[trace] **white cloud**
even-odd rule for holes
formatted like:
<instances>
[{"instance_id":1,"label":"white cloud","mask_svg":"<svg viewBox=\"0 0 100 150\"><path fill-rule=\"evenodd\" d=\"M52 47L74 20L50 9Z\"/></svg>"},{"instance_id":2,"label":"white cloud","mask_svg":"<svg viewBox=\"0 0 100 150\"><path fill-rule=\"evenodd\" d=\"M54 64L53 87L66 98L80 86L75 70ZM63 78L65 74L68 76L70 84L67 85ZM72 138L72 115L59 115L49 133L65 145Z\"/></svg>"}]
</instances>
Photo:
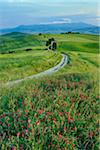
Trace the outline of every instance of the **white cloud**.
<instances>
[{"instance_id":1,"label":"white cloud","mask_svg":"<svg viewBox=\"0 0 100 150\"><path fill-rule=\"evenodd\" d=\"M41 24L62 24L67 23L71 23L71 19L65 18L65 21L63 18L63 21L54 21L50 22L40 23Z\"/></svg>"},{"instance_id":2,"label":"white cloud","mask_svg":"<svg viewBox=\"0 0 100 150\"><path fill-rule=\"evenodd\" d=\"M72 22L71 19L67 18L63 18L63 21L67 23L71 23Z\"/></svg>"}]
</instances>

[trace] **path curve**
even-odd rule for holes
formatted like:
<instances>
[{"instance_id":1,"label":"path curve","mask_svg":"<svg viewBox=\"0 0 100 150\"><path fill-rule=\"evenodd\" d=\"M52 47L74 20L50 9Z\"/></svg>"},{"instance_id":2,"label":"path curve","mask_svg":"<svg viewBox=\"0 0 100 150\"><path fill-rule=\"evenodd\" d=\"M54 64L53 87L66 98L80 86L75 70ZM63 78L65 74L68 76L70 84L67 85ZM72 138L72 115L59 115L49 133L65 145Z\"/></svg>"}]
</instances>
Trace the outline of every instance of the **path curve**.
<instances>
[{"instance_id":1,"label":"path curve","mask_svg":"<svg viewBox=\"0 0 100 150\"><path fill-rule=\"evenodd\" d=\"M60 63L57 65L47 70L34 75L29 76L22 79L19 79L14 81L10 81L4 85L10 85L11 86L15 84L19 83L28 79L36 78L41 77L45 75L49 75L57 71L63 67L68 63L68 56L64 54L61 54L63 57Z\"/></svg>"}]
</instances>

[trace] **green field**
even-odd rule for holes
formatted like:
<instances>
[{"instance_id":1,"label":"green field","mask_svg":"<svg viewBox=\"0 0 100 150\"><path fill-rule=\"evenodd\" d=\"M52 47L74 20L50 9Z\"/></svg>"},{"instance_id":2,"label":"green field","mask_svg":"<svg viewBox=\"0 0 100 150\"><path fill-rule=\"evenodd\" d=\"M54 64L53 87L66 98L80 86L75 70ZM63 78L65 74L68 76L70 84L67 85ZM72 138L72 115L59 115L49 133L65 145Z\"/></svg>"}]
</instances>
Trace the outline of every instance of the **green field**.
<instances>
[{"instance_id":1,"label":"green field","mask_svg":"<svg viewBox=\"0 0 100 150\"><path fill-rule=\"evenodd\" d=\"M50 52L43 50L39 51L37 50L33 50L35 51L23 52L21 51L20 53L8 54L0 54L0 82L7 82L7 81L20 79L31 75L36 74L40 72L44 71L56 65L61 61L62 57L60 54L61 53L53 53L52 51Z\"/></svg>"},{"instance_id":2,"label":"green field","mask_svg":"<svg viewBox=\"0 0 100 150\"><path fill-rule=\"evenodd\" d=\"M99 140L98 141L99 132L98 134L99 123L98 119L99 113L99 35L77 34L53 34L31 35L19 33L12 33L6 35L0 36L0 83L5 83L9 81L23 78L28 76L45 70L49 68L54 66L60 62L62 57L60 54L62 52L69 56L69 60L68 64L57 72L49 76L24 81L22 83L11 86L1 86L0 91L0 132L1 130L0 138L1 136L0 143L1 143L0 148L2 150L11 149L20 150L20 149L35 150L98 150ZM56 39L58 47L57 49L58 53L51 51L46 50L45 43L47 39L53 37ZM26 51L27 47L32 49L30 51ZM8 53L12 51L14 53Z\"/></svg>"},{"instance_id":3,"label":"green field","mask_svg":"<svg viewBox=\"0 0 100 150\"><path fill-rule=\"evenodd\" d=\"M9 34L5 34L7 35L0 36L0 53L8 53L10 51L26 50L28 48L37 49L41 49L45 47L45 43L48 38L50 38L54 37L56 39L58 46L58 50L62 51L66 50L73 51L81 51L91 53L98 53L99 51L99 36L97 35L93 35L71 34L58 34L60 35L52 34L48 34L36 35L32 35L21 33L11 33Z\"/></svg>"}]
</instances>

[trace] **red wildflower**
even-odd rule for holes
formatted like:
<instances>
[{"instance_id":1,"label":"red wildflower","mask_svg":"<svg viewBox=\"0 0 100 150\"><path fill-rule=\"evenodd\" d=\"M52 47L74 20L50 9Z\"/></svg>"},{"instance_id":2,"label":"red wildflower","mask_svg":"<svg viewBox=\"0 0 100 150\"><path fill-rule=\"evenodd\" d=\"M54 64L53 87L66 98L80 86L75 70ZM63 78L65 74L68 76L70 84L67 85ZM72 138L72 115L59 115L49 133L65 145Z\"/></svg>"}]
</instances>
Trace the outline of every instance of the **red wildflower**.
<instances>
[{"instance_id":1,"label":"red wildflower","mask_svg":"<svg viewBox=\"0 0 100 150\"><path fill-rule=\"evenodd\" d=\"M32 110L34 107L33 108L33 104L34 103L30 102L30 106Z\"/></svg>"},{"instance_id":2,"label":"red wildflower","mask_svg":"<svg viewBox=\"0 0 100 150\"><path fill-rule=\"evenodd\" d=\"M52 118L52 121L56 121L56 119L54 118Z\"/></svg>"},{"instance_id":3,"label":"red wildflower","mask_svg":"<svg viewBox=\"0 0 100 150\"><path fill-rule=\"evenodd\" d=\"M25 106L25 102L24 101L22 102L23 106Z\"/></svg>"},{"instance_id":4,"label":"red wildflower","mask_svg":"<svg viewBox=\"0 0 100 150\"><path fill-rule=\"evenodd\" d=\"M75 99L73 98L71 98L71 102L75 102Z\"/></svg>"},{"instance_id":5,"label":"red wildflower","mask_svg":"<svg viewBox=\"0 0 100 150\"><path fill-rule=\"evenodd\" d=\"M17 150L16 147L12 147L12 150Z\"/></svg>"},{"instance_id":6,"label":"red wildflower","mask_svg":"<svg viewBox=\"0 0 100 150\"><path fill-rule=\"evenodd\" d=\"M69 140L66 138L65 137L64 142L67 144L69 144Z\"/></svg>"},{"instance_id":7,"label":"red wildflower","mask_svg":"<svg viewBox=\"0 0 100 150\"><path fill-rule=\"evenodd\" d=\"M66 131L66 127L64 125L64 131Z\"/></svg>"},{"instance_id":8,"label":"red wildflower","mask_svg":"<svg viewBox=\"0 0 100 150\"><path fill-rule=\"evenodd\" d=\"M42 114L44 111L44 109L39 109L38 112L40 114Z\"/></svg>"},{"instance_id":9,"label":"red wildflower","mask_svg":"<svg viewBox=\"0 0 100 150\"><path fill-rule=\"evenodd\" d=\"M15 112L19 113L20 111L20 109L19 109Z\"/></svg>"},{"instance_id":10,"label":"red wildflower","mask_svg":"<svg viewBox=\"0 0 100 150\"><path fill-rule=\"evenodd\" d=\"M0 116L5 117L5 114L4 113Z\"/></svg>"},{"instance_id":11,"label":"red wildflower","mask_svg":"<svg viewBox=\"0 0 100 150\"><path fill-rule=\"evenodd\" d=\"M10 125L11 124L7 124L8 128Z\"/></svg>"},{"instance_id":12,"label":"red wildflower","mask_svg":"<svg viewBox=\"0 0 100 150\"><path fill-rule=\"evenodd\" d=\"M20 145L20 150L23 150L23 145Z\"/></svg>"},{"instance_id":13,"label":"red wildflower","mask_svg":"<svg viewBox=\"0 0 100 150\"><path fill-rule=\"evenodd\" d=\"M30 124L28 124L28 128L30 128Z\"/></svg>"},{"instance_id":14,"label":"red wildflower","mask_svg":"<svg viewBox=\"0 0 100 150\"><path fill-rule=\"evenodd\" d=\"M63 116L63 113L59 111L58 114L61 116Z\"/></svg>"},{"instance_id":15,"label":"red wildflower","mask_svg":"<svg viewBox=\"0 0 100 150\"><path fill-rule=\"evenodd\" d=\"M77 129L75 125L73 129L75 132Z\"/></svg>"},{"instance_id":16,"label":"red wildflower","mask_svg":"<svg viewBox=\"0 0 100 150\"><path fill-rule=\"evenodd\" d=\"M69 89L71 87L69 83L67 86Z\"/></svg>"},{"instance_id":17,"label":"red wildflower","mask_svg":"<svg viewBox=\"0 0 100 150\"><path fill-rule=\"evenodd\" d=\"M89 132L88 136L91 137L93 136L93 132Z\"/></svg>"},{"instance_id":18,"label":"red wildflower","mask_svg":"<svg viewBox=\"0 0 100 150\"><path fill-rule=\"evenodd\" d=\"M49 115L50 113L51 112L46 112L46 115Z\"/></svg>"},{"instance_id":19,"label":"red wildflower","mask_svg":"<svg viewBox=\"0 0 100 150\"><path fill-rule=\"evenodd\" d=\"M80 98L83 100L85 98L83 94L80 94Z\"/></svg>"},{"instance_id":20,"label":"red wildflower","mask_svg":"<svg viewBox=\"0 0 100 150\"><path fill-rule=\"evenodd\" d=\"M70 114L68 114L67 118L68 124L70 122L71 118L70 119Z\"/></svg>"},{"instance_id":21,"label":"red wildflower","mask_svg":"<svg viewBox=\"0 0 100 150\"><path fill-rule=\"evenodd\" d=\"M63 135L59 134L59 138L62 138L62 136Z\"/></svg>"},{"instance_id":22,"label":"red wildflower","mask_svg":"<svg viewBox=\"0 0 100 150\"><path fill-rule=\"evenodd\" d=\"M54 112L52 112L52 115L54 115Z\"/></svg>"},{"instance_id":23,"label":"red wildflower","mask_svg":"<svg viewBox=\"0 0 100 150\"><path fill-rule=\"evenodd\" d=\"M20 136L20 132L18 132L17 135L18 138Z\"/></svg>"}]
</instances>

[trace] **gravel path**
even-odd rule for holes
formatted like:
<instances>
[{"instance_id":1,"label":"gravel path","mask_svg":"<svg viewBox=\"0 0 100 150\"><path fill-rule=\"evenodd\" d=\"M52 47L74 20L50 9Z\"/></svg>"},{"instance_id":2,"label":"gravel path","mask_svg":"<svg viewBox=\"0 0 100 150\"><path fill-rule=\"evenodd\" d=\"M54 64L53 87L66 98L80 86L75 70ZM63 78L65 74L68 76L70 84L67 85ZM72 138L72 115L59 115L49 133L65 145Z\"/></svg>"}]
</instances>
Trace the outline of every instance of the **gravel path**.
<instances>
[{"instance_id":1,"label":"gravel path","mask_svg":"<svg viewBox=\"0 0 100 150\"><path fill-rule=\"evenodd\" d=\"M17 80L13 81L8 81L10 82L6 83L6 85L10 85L11 86L15 84L19 83L28 79L36 78L41 77L45 75L49 75L57 71L61 68L65 66L68 62L68 56L64 54L61 54L63 57L60 63L57 65L47 70L34 75L29 76L22 79Z\"/></svg>"}]
</instances>

